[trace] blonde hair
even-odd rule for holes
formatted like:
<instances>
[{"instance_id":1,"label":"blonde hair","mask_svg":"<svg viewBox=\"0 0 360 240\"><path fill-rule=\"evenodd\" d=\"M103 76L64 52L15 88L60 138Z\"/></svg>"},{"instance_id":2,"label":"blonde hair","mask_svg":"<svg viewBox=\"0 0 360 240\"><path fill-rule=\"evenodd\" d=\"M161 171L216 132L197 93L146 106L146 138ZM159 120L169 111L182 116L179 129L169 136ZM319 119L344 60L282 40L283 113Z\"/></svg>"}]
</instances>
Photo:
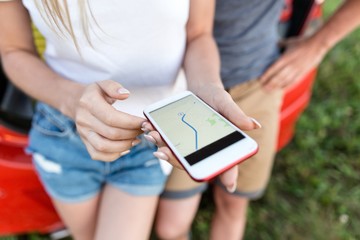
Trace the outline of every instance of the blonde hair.
<instances>
[{"instance_id":1,"label":"blonde hair","mask_svg":"<svg viewBox=\"0 0 360 240\"><path fill-rule=\"evenodd\" d=\"M70 36L77 50L79 51L79 46L74 30L68 5L68 0L37 0L36 4L42 16L46 21L48 25L58 33L64 37ZM81 17L82 30L89 44L92 46L89 32L90 24L88 15L90 14L95 23L96 22L87 0L77 0L79 9L79 13ZM42 2L40 6L39 1Z\"/></svg>"}]
</instances>

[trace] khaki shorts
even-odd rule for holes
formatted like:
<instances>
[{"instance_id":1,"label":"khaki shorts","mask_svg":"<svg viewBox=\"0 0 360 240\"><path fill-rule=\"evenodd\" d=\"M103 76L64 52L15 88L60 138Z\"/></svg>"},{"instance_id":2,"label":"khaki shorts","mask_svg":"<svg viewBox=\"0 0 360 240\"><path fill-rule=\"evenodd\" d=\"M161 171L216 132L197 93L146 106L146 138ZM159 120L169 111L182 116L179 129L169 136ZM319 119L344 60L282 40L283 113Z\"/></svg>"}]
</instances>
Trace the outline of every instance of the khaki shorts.
<instances>
[{"instance_id":1,"label":"khaki shorts","mask_svg":"<svg viewBox=\"0 0 360 240\"><path fill-rule=\"evenodd\" d=\"M256 199L262 196L270 177L277 144L279 125L279 116L282 99L282 91L278 90L269 92L264 91L258 81L253 80L242 84L237 85L229 90L229 92L234 100L243 111L249 116L253 117L261 123L262 128L257 130L247 131L246 133L257 141L259 145L259 149L258 153L249 159L238 165L239 171L239 175L237 183L237 189L234 194L252 199ZM205 190L207 186L206 183L201 183L193 181L184 170L180 170L174 168L168 179L166 187L162 197L167 198L183 198L188 197ZM221 185L220 181L214 181Z\"/></svg>"}]
</instances>

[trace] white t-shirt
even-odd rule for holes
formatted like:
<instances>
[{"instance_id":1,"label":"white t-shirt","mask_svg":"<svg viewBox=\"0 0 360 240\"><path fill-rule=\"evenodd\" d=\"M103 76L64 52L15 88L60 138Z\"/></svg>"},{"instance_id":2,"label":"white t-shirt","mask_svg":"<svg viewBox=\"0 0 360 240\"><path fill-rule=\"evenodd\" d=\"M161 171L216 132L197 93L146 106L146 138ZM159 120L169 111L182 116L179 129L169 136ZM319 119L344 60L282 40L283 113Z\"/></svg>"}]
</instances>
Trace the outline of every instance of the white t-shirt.
<instances>
[{"instance_id":1,"label":"white t-shirt","mask_svg":"<svg viewBox=\"0 0 360 240\"><path fill-rule=\"evenodd\" d=\"M67 78L77 82L86 84L98 81L110 79L117 81L131 92L129 99L114 104L117 109L136 115L141 116L144 107L153 102L185 88L185 84L176 81L183 59L186 40L186 24L189 12L189 0L88 0L94 19L88 14L90 28L89 33L92 47L89 43L84 34L79 12L78 1L68 1L72 25L80 48L80 55L69 35L65 37L56 28L44 20L45 14L41 15L35 3L36 0L23 0L24 5L30 13L32 20L46 40L46 48L44 56L46 62L54 71Z\"/></svg>"}]
</instances>

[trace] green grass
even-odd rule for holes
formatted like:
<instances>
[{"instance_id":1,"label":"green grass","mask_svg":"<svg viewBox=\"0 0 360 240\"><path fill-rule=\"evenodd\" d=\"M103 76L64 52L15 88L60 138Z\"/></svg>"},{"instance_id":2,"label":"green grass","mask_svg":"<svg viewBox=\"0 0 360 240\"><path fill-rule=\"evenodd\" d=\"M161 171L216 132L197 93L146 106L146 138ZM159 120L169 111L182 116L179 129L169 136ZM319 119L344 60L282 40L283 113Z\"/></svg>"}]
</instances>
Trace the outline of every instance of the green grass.
<instances>
[{"instance_id":1,"label":"green grass","mask_svg":"<svg viewBox=\"0 0 360 240\"><path fill-rule=\"evenodd\" d=\"M359 208L360 192L359 184L360 180L360 78L359 70L360 66L360 29L349 36L332 50L320 66L318 76L314 86L311 103L299 120L297 125L296 134L292 142L277 155L272 177L267 192L262 199L254 202L250 205L248 223L244 239L277 240L293 239L320 240L351 240L360 239L360 212ZM208 228L214 206L210 199L210 193L206 193L193 227L194 240L208 239ZM341 1L326 1L324 15L328 16ZM48 237L34 234L28 239L35 240L44 240ZM0 238L0 240L18 240L17 237Z\"/></svg>"}]
</instances>

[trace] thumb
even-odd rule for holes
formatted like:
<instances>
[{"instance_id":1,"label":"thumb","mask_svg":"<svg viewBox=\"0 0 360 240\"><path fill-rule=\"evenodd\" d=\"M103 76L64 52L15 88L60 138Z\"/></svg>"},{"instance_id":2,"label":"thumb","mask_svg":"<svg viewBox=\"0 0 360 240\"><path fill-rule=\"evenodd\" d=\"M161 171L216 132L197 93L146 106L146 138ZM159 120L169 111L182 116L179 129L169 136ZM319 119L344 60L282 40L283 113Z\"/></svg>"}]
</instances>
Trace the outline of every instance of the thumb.
<instances>
[{"instance_id":1,"label":"thumb","mask_svg":"<svg viewBox=\"0 0 360 240\"><path fill-rule=\"evenodd\" d=\"M219 176L221 183L224 185L228 192L232 193L235 192L237 186L238 168L236 164L235 166L234 166Z\"/></svg>"},{"instance_id":2,"label":"thumb","mask_svg":"<svg viewBox=\"0 0 360 240\"><path fill-rule=\"evenodd\" d=\"M221 109L220 113L222 114L228 119L235 125L241 129L244 130L250 130L257 129L262 127L260 123L255 119L246 115L232 99L230 99L227 103L222 105L220 109Z\"/></svg>"},{"instance_id":3,"label":"thumb","mask_svg":"<svg viewBox=\"0 0 360 240\"><path fill-rule=\"evenodd\" d=\"M95 83L99 86L99 87L102 92L102 93L108 102L111 103L115 102L117 100L123 100L129 97L130 93L130 91L125 88L119 83L115 81L111 80L106 80Z\"/></svg>"}]
</instances>

